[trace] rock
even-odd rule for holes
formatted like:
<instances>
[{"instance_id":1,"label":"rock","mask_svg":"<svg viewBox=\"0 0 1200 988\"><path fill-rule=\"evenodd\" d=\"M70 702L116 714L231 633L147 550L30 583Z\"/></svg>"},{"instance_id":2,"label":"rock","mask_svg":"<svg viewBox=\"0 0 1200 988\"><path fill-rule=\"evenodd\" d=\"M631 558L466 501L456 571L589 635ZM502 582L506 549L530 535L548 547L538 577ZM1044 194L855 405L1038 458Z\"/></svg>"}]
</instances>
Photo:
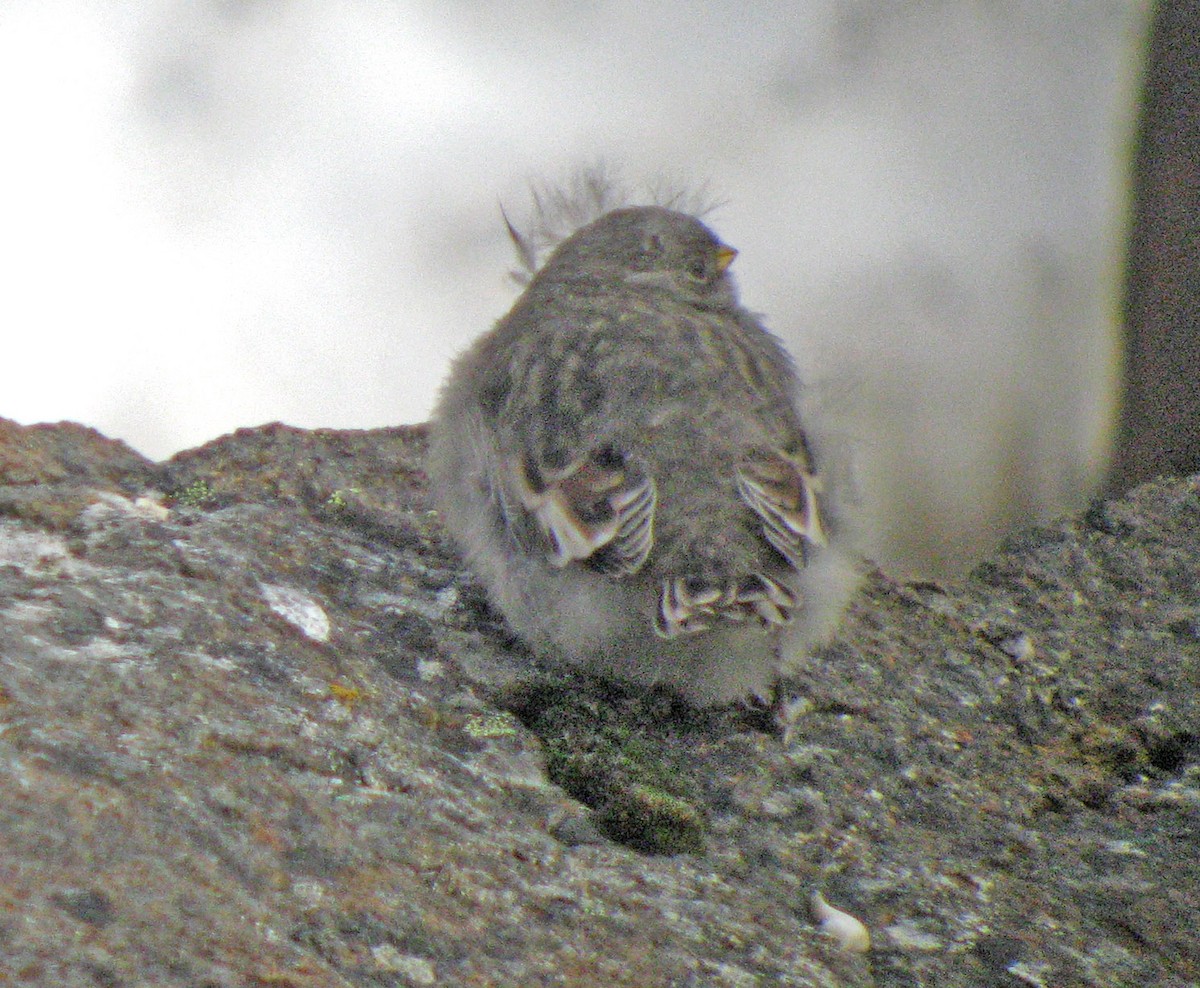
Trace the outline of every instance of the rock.
<instances>
[{"instance_id":1,"label":"rock","mask_svg":"<svg viewBox=\"0 0 1200 988\"><path fill-rule=\"evenodd\" d=\"M79 425L23 427L0 420L0 981L34 985L254 985L877 986L1010 984L1184 986L1200 979L1200 482L1163 481L1016 540L959 584L903 583L873 573L834 644L815 655L783 699L795 715L785 737L748 712L694 713L664 695L626 696L604 684L534 668L445 543L424 496L421 427L360 432L304 431L277 425L241 431L157 465ZM808 915L814 891L882 933L868 954L843 953Z\"/></svg>"}]
</instances>

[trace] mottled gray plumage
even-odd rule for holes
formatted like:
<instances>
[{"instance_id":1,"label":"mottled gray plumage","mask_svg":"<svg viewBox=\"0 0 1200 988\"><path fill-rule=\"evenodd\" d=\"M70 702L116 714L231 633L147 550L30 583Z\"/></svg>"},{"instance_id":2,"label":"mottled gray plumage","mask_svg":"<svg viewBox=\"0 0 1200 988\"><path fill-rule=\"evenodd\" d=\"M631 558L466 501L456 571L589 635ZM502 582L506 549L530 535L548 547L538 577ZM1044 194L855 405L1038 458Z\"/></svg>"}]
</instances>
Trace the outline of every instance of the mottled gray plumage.
<instances>
[{"instance_id":1,"label":"mottled gray plumage","mask_svg":"<svg viewBox=\"0 0 1200 988\"><path fill-rule=\"evenodd\" d=\"M438 511L513 629L538 652L626 681L667 684L696 704L720 703L768 691L786 660L780 652L784 630L808 624L805 578L826 540L819 481L797 409L798 385L786 351L739 302L727 268L735 253L694 217L658 206L612 210L559 243L507 316L456 361L433 416L429 469Z\"/></svg>"}]
</instances>

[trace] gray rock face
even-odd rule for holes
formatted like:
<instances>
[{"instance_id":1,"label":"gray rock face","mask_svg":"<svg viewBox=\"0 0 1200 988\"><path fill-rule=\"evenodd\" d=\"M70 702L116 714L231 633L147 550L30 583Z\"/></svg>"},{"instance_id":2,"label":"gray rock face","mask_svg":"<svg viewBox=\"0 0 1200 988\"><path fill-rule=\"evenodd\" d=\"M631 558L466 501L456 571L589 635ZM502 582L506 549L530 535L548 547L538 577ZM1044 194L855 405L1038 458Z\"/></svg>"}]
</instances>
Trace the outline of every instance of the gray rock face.
<instances>
[{"instance_id":1,"label":"gray rock face","mask_svg":"<svg viewBox=\"0 0 1200 988\"><path fill-rule=\"evenodd\" d=\"M791 727L783 738L739 711L697 715L660 696L617 696L602 684L536 672L445 544L424 500L421 429L310 433L277 425L242 431L158 465L78 425L22 427L0 421L0 982L25 985L392 985L745 986L1194 985L1200 980L1200 481L1152 484L1073 521L1029 533L955 587L871 578L838 638L789 685ZM813 890L870 927L872 951L848 953L808 915Z\"/></svg>"}]
</instances>

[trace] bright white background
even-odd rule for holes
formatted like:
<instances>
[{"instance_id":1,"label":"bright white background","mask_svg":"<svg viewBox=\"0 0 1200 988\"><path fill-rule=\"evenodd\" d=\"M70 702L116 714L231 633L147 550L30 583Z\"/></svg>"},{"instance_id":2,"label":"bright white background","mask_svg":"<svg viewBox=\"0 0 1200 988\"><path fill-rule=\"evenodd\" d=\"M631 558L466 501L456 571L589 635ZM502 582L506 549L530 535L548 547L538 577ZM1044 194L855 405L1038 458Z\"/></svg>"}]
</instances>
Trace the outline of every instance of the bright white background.
<instances>
[{"instance_id":1,"label":"bright white background","mask_svg":"<svg viewBox=\"0 0 1200 988\"><path fill-rule=\"evenodd\" d=\"M602 155L631 179L705 180L725 205L707 219L741 253L735 267L744 297L796 351L831 430L850 438L861 495L880 529L872 551L899 564L931 567L969 558L1002 531L1080 504L1103 468L1116 376L1115 322L1126 174L1146 4L1132 0L895 0L652 2L320 0L4 0L0 23L0 414L23 422L81 420L157 459L239 427L279 419L298 426L371 427L424 420L450 357L506 310L514 295L499 202L520 217L529 179L558 179Z\"/></svg>"}]
</instances>

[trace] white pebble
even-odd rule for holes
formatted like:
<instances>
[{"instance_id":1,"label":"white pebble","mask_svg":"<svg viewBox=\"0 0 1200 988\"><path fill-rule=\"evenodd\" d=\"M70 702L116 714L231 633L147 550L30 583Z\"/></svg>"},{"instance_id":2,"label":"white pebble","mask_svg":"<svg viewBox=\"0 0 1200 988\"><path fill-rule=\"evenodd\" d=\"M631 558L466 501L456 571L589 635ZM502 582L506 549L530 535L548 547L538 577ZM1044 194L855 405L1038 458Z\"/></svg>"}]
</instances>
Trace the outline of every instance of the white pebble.
<instances>
[{"instance_id":1,"label":"white pebble","mask_svg":"<svg viewBox=\"0 0 1200 988\"><path fill-rule=\"evenodd\" d=\"M820 892L814 892L810 898L810 908L813 918L824 932L830 935L837 941L840 948L846 952L864 953L870 950L870 935L866 926L855 917L828 904Z\"/></svg>"},{"instance_id":2,"label":"white pebble","mask_svg":"<svg viewBox=\"0 0 1200 988\"><path fill-rule=\"evenodd\" d=\"M274 612L297 628L310 639L320 642L328 642L331 634L331 622L323 608L308 595L294 588L280 585L259 583L259 588L269 606Z\"/></svg>"}]
</instances>

